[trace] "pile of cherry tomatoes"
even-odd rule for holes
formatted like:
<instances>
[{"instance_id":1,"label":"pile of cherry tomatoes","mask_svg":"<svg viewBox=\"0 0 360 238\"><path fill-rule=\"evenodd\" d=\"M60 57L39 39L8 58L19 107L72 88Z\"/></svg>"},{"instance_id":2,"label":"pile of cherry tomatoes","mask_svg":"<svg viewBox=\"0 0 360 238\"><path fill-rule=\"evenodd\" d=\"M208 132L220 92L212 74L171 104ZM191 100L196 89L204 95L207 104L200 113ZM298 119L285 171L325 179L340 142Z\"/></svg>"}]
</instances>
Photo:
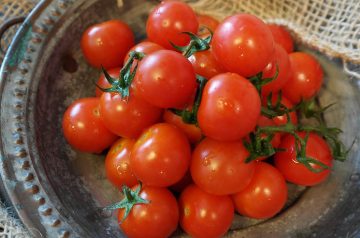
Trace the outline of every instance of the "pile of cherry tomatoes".
<instances>
[{"instance_id":1,"label":"pile of cherry tomatoes","mask_svg":"<svg viewBox=\"0 0 360 238\"><path fill-rule=\"evenodd\" d=\"M231 226L235 211L242 215L259 219L269 218L280 212L287 200L287 181L298 185L313 186L325 180L329 174L334 159L342 159L346 155L336 137L340 130L326 127L321 116L323 109L316 106L312 100L320 89L323 81L323 71L318 61L311 55L300 52L293 52L293 41L290 34L282 27L265 23L257 17L247 14L237 14L229 17L220 22L209 16L198 16L186 3L169 0L161 3L152 10L146 23L147 39L135 45L133 31L122 21L112 20L91 26L82 34L81 45L84 56L90 65L103 70L97 82L96 97L78 99L69 106L63 117L63 131L66 139L72 147L83 152L100 153L109 148L105 161L106 174L110 182L123 191L124 200L107 208L119 210L118 219L122 231L129 237L168 237L176 230L179 224L184 231L193 237L219 237L225 234ZM302 124L302 117L312 117L316 126Z\"/></svg>"}]
</instances>

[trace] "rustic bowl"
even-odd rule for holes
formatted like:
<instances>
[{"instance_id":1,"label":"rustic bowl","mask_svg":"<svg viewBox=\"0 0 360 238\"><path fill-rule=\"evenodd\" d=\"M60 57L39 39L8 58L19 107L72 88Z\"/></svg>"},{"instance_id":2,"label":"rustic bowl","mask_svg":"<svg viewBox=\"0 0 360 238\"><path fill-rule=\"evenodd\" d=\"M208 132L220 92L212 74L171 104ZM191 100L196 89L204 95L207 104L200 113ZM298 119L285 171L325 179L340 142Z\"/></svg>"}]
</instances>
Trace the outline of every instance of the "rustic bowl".
<instances>
[{"instance_id":1,"label":"rustic bowl","mask_svg":"<svg viewBox=\"0 0 360 238\"><path fill-rule=\"evenodd\" d=\"M158 1L126 0L120 8L114 0L46 0L40 2L25 21L7 53L1 69L0 93L1 97L1 153L0 168L2 182L0 186L8 201L15 207L17 214L35 237L123 237L114 214L102 211L102 207L119 200L121 194L107 182L104 175L103 156L80 153L71 149L64 139L61 128L61 118L67 106L74 100L81 97L92 96L95 88L92 82L98 77L99 71L88 66L83 59L79 45L81 34L89 25L113 18L121 19L128 23L134 31L138 40L144 37L144 24L149 10ZM360 233L360 165L359 140L355 141L347 161L343 163L336 162L329 181L309 189L289 185L292 195L286 209L273 219L257 221L237 216L228 237L358 237ZM325 70L325 83L319 98L320 104L325 105L337 101L336 105L324 115L328 125L340 127L344 132L341 137L346 145L350 145L354 139L360 138L360 81L344 74L341 67L341 61L337 59L330 59L314 51L304 48L319 59ZM179 230L173 236L184 236Z\"/></svg>"}]
</instances>

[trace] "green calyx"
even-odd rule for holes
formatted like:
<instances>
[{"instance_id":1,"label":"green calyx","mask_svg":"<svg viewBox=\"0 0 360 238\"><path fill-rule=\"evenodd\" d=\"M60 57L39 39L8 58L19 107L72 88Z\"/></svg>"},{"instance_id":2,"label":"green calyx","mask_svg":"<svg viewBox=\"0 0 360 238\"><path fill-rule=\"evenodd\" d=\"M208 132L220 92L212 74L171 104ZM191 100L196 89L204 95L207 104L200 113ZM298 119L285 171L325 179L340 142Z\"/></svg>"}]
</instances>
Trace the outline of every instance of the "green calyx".
<instances>
[{"instance_id":1,"label":"green calyx","mask_svg":"<svg viewBox=\"0 0 360 238\"><path fill-rule=\"evenodd\" d=\"M108 88L103 88L96 84L96 86L104 92L114 92L119 93L122 97L123 98L127 98L129 97L131 84L135 76L135 74L137 70L138 65L138 61L144 58L146 54L140 53L142 52L131 51L129 55L129 59L128 60L120 71L119 78L114 78L110 76L106 70L102 67L102 70L106 79L109 83L112 86ZM132 66L135 61L135 65L134 69L132 69Z\"/></svg>"},{"instance_id":2,"label":"green calyx","mask_svg":"<svg viewBox=\"0 0 360 238\"><path fill-rule=\"evenodd\" d=\"M104 208L104 210L108 210L125 209L124 215L121 220L120 224L126 219L134 206L138 204L146 204L150 203L150 201L144 199L139 196L140 190L141 192L142 184L140 183L134 191L129 188L130 187L124 186L122 187L122 191L124 195L124 199L119 202L108 206Z\"/></svg>"},{"instance_id":3,"label":"green calyx","mask_svg":"<svg viewBox=\"0 0 360 238\"><path fill-rule=\"evenodd\" d=\"M273 81L277 78L279 73L279 68L277 63L276 65L276 70L274 76L269 78L263 78L263 72L260 72L254 76L253 76L247 79L255 86L260 95L261 93L262 87L267 84Z\"/></svg>"}]
</instances>

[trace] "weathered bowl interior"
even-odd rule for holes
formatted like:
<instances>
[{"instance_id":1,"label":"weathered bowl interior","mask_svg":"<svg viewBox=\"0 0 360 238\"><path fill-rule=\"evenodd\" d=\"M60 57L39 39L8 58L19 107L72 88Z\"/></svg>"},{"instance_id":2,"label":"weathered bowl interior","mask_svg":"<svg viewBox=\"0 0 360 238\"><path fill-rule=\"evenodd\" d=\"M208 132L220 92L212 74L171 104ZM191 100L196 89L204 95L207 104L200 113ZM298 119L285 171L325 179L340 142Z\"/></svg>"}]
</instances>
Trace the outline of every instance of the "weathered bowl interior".
<instances>
[{"instance_id":1,"label":"weathered bowl interior","mask_svg":"<svg viewBox=\"0 0 360 238\"><path fill-rule=\"evenodd\" d=\"M121 19L128 23L136 34L137 41L144 38L145 21L149 10L158 1L127 0L122 7L118 7L115 0L97 0L62 1L43 1L19 33L5 60L1 73L1 167L3 186L20 217L36 236L53 237L123 237L114 214L104 212L101 208L120 199L121 194L106 181L103 165L105 156L75 152L66 142L62 134L61 125L62 116L67 106L76 99L94 95L95 87L93 83L99 76L99 71L88 66L85 62L80 50L80 34L91 24L114 18ZM360 191L360 165L359 142L357 139L353 147L348 160L344 163L336 162L330 179L321 185L305 190L299 187L291 186L293 197L289 207L276 217L266 221L255 221L238 216L228 236L237 237L354 237L360 234L360 201L357 197ZM339 60L331 60L313 51L303 48L320 59L325 71L325 83L319 98L320 104L325 105L337 101L336 105L324 115L328 125L339 127L343 130L342 139L347 146L360 135L360 81L349 77L344 74ZM25 40L26 45L21 60L13 65L12 56ZM30 29L31 37L25 38ZM179 231L175 236L182 236Z\"/></svg>"}]
</instances>

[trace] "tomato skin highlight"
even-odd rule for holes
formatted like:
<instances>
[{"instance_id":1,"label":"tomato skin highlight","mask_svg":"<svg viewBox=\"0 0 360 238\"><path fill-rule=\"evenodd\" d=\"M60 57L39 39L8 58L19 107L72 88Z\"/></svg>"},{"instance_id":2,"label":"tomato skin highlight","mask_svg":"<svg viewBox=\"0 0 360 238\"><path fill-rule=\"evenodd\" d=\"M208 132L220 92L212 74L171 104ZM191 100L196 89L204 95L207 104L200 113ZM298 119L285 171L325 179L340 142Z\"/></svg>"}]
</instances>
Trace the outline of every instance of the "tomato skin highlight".
<instances>
[{"instance_id":1,"label":"tomato skin highlight","mask_svg":"<svg viewBox=\"0 0 360 238\"><path fill-rule=\"evenodd\" d=\"M288 189L287 188L286 182L283 176L275 167L263 162L258 162L255 166L255 172L249 185L242 191L232 196L236 210L241 214L252 218L261 219L266 219L275 216L284 206L287 200Z\"/></svg>"},{"instance_id":2,"label":"tomato skin highlight","mask_svg":"<svg viewBox=\"0 0 360 238\"><path fill-rule=\"evenodd\" d=\"M62 124L63 130L64 135L68 143L74 148L80 151L84 152L97 153L101 153L105 149L109 147L117 138L117 136L109 131L105 126L102 121L100 117L99 108L99 99L94 97L95 98L85 98L79 99L75 101L68 107L63 116Z\"/></svg>"},{"instance_id":3,"label":"tomato skin highlight","mask_svg":"<svg viewBox=\"0 0 360 238\"><path fill-rule=\"evenodd\" d=\"M119 209L118 219L120 227L127 237L132 238L143 238L144 236L148 238L165 238L170 236L177 228L179 219L179 208L175 197L170 191L164 188L148 187L144 186L140 192L140 197L151 202L147 204L138 204L134 206L126 219L121 223L124 213L124 209Z\"/></svg>"},{"instance_id":4,"label":"tomato skin highlight","mask_svg":"<svg viewBox=\"0 0 360 238\"><path fill-rule=\"evenodd\" d=\"M166 50L159 50L145 57L140 63L134 81L136 90L140 96L152 105L162 108L180 108L186 105L194 94L197 86L195 72L190 62L182 55L174 51Z\"/></svg>"},{"instance_id":5,"label":"tomato skin highlight","mask_svg":"<svg viewBox=\"0 0 360 238\"><path fill-rule=\"evenodd\" d=\"M199 125L204 135L205 135L214 139L224 141L233 141L238 140L250 133L255 128L258 118L260 115L261 103L259 94L253 85L246 79L239 75L232 73L223 73L225 74L220 74L210 79L205 86L202 97L197 116Z\"/></svg>"},{"instance_id":6,"label":"tomato skin highlight","mask_svg":"<svg viewBox=\"0 0 360 238\"><path fill-rule=\"evenodd\" d=\"M191 8L191 7L184 3L179 1L163 1L151 12L146 23L146 30L148 38L152 41L162 46L167 49L174 49L170 42L174 43L175 45L184 46L188 44L190 40L189 36L181 33L184 32L191 32L195 34L197 33L199 25L197 20L197 16Z\"/></svg>"},{"instance_id":7,"label":"tomato skin highlight","mask_svg":"<svg viewBox=\"0 0 360 238\"><path fill-rule=\"evenodd\" d=\"M115 142L111 147L105 158L105 170L107 178L113 185L120 189L124 185L130 187L135 186L138 182L132 171L130 167L130 154L133 146L136 141L132 139L121 138Z\"/></svg>"},{"instance_id":8,"label":"tomato skin highlight","mask_svg":"<svg viewBox=\"0 0 360 238\"><path fill-rule=\"evenodd\" d=\"M253 175L255 166L254 162L244 163L249 154L241 141L231 142L226 142L216 141L209 138L205 138L197 145L193 152L190 170L194 183L203 190L211 194L220 195L225 195L237 193L244 189L250 182Z\"/></svg>"},{"instance_id":9,"label":"tomato skin highlight","mask_svg":"<svg viewBox=\"0 0 360 238\"><path fill-rule=\"evenodd\" d=\"M291 34L282 26L277 25L273 24L268 24L269 29L270 29L273 36L275 42L283 47L284 50L289 54L293 52L294 48L294 43Z\"/></svg>"},{"instance_id":10,"label":"tomato skin highlight","mask_svg":"<svg viewBox=\"0 0 360 238\"><path fill-rule=\"evenodd\" d=\"M253 76L260 72L269 62L274 50L274 41L270 30L264 22L255 16L248 14L238 14L229 17L220 23L215 32L214 32L212 45L215 58L222 64L224 68L230 72L238 73L244 77L248 77Z\"/></svg>"},{"instance_id":11,"label":"tomato skin highlight","mask_svg":"<svg viewBox=\"0 0 360 238\"><path fill-rule=\"evenodd\" d=\"M182 193L179 199L180 217L180 225L191 237L198 238L213 238L222 237L227 232L231 225L234 215L234 206L229 196L218 196L209 194L203 191L195 185L189 185Z\"/></svg>"},{"instance_id":12,"label":"tomato skin highlight","mask_svg":"<svg viewBox=\"0 0 360 238\"><path fill-rule=\"evenodd\" d=\"M130 160L131 167L136 177L146 185L160 187L167 187L176 183L184 176L189 167L191 156L191 150L189 142L181 130L171 124L163 123L158 123L146 129L136 142L133 148Z\"/></svg>"},{"instance_id":13,"label":"tomato skin highlight","mask_svg":"<svg viewBox=\"0 0 360 238\"><path fill-rule=\"evenodd\" d=\"M192 124L188 124L183 121L181 117L175 114L168 110L166 110L163 115L164 122L174 125L184 132L184 133L192 144L195 144L201 140L202 136L201 130L196 125Z\"/></svg>"},{"instance_id":14,"label":"tomato skin highlight","mask_svg":"<svg viewBox=\"0 0 360 238\"><path fill-rule=\"evenodd\" d=\"M286 83L289 79L291 75L291 69L289 57L285 50L279 45L275 43L275 49L271 60L268 64L263 70L262 72L263 72L262 78L269 78L274 77L276 72L277 67L278 65L278 74L277 78L262 87L262 95L265 96L269 94L270 92L275 93L282 89L282 88Z\"/></svg>"},{"instance_id":15,"label":"tomato skin highlight","mask_svg":"<svg viewBox=\"0 0 360 238\"><path fill-rule=\"evenodd\" d=\"M118 67L122 65L123 60L127 52L134 44L134 35L132 31L128 25L121 21L117 20L112 20L104 22L89 27L83 34L81 40L81 48L86 59L88 63L94 67L99 68L102 66L107 69Z\"/></svg>"},{"instance_id":16,"label":"tomato skin highlight","mask_svg":"<svg viewBox=\"0 0 360 238\"><path fill-rule=\"evenodd\" d=\"M284 176L286 180L295 184L306 186L313 186L322 182L326 180L329 175L333 160L329 146L323 138L318 135L314 133L310 133L307 143L306 150L306 156L312 158L321 162L329 167L330 169L325 169L324 171L317 173L311 171L302 164L297 161L296 157L295 138L291 135L287 135L282 141L279 147L285 149L285 151L280 151L275 154L275 165ZM297 133L301 138L305 138L306 133L302 132ZM322 168L318 165L312 164L311 167L318 169Z\"/></svg>"},{"instance_id":17,"label":"tomato skin highlight","mask_svg":"<svg viewBox=\"0 0 360 238\"><path fill-rule=\"evenodd\" d=\"M284 95L288 99L295 104L300 102L302 99L307 100L315 96L321 88L323 80L323 71L321 66L317 60L312 56L306 53L302 52L296 52L289 54L290 61L292 70L292 74L290 78L284 86L282 90Z\"/></svg>"},{"instance_id":18,"label":"tomato skin highlight","mask_svg":"<svg viewBox=\"0 0 360 238\"><path fill-rule=\"evenodd\" d=\"M119 136L127 138L137 138L141 134L143 130L160 120L162 111L161 109L153 106L138 96L136 94L133 90L130 90L130 95L128 99L123 99L120 94L116 93L103 93L100 99L100 111L102 119L106 127L111 131Z\"/></svg>"}]
</instances>

